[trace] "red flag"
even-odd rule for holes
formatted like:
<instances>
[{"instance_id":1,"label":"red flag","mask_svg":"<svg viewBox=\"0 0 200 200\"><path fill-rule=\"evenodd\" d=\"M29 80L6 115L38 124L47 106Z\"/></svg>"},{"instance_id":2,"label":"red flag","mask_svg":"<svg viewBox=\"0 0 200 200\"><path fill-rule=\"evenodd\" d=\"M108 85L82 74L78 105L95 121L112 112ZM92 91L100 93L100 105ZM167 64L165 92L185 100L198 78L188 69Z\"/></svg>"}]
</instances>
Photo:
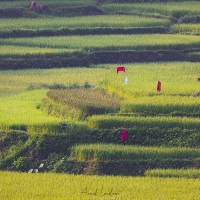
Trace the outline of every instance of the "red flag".
<instances>
[{"instance_id":1,"label":"red flag","mask_svg":"<svg viewBox=\"0 0 200 200\"><path fill-rule=\"evenodd\" d=\"M121 141L124 142L125 142L126 138L127 140L128 134L128 130L124 130L121 135Z\"/></svg>"},{"instance_id":2,"label":"red flag","mask_svg":"<svg viewBox=\"0 0 200 200\"><path fill-rule=\"evenodd\" d=\"M157 91L160 92L161 90L161 83L162 82L158 81L157 86Z\"/></svg>"}]
</instances>

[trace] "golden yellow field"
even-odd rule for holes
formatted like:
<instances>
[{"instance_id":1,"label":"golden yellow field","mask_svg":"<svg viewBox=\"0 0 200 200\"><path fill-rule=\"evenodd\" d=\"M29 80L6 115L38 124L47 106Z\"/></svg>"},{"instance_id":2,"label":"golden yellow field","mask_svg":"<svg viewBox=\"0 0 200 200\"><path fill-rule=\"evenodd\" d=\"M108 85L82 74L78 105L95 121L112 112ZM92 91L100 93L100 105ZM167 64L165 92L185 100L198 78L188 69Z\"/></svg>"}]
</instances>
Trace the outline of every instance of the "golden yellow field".
<instances>
[{"instance_id":1,"label":"golden yellow field","mask_svg":"<svg viewBox=\"0 0 200 200\"><path fill-rule=\"evenodd\" d=\"M61 174L48 174L50 173L39 174L15 173L11 172L0 172L0 200L25 200L29 199L40 200L175 200L173 199L182 200L199 200L200 183L199 179L156 178L142 177L98 176L69 175Z\"/></svg>"}]
</instances>

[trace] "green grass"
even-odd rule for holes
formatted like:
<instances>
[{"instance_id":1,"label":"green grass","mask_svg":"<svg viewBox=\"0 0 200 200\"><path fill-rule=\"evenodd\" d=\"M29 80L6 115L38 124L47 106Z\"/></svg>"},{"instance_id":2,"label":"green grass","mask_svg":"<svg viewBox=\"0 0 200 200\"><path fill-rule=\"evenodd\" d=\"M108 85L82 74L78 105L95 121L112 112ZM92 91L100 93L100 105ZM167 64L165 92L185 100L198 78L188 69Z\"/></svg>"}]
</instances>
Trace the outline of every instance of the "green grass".
<instances>
[{"instance_id":1,"label":"green grass","mask_svg":"<svg viewBox=\"0 0 200 200\"><path fill-rule=\"evenodd\" d=\"M46 114L39 109L41 100L46 95L46 90L35 90L27 92L27 88L35 88L45 85L61 84L70 85L75 83L80 84L87 82L92 85L96 85L108 73L105 86L109 92L131 100L138 98L135 102L146 103L151 106L150 100L154 100L155 104L162 109L162 105L170 104L180 106L180 105L198 108L198 99L189 97L192 93L199 92L199 84L196 80L199 75L199 63L172 62L166 63L126 64L129 85L124 86L125 74L120 73L116 77L116 64L104 65L99 68L58 69L44 70L37 69L13 71L1 71L0 78L0 129L20 129L30 132L49 133L58 131L61 119ZM43 199L68 199L72 200L83 199L108 199L112 200L147 199L176 199L199 200L200 179L151 178L147 177L140 178L126 177L82 176L50 174L36 174L0 172L0 199ZM9 39L0 39L1 48L0 53L2 57L20 58L46 54L73 51L91 51L136 50L181 49L199 47L200 37L181 35L156 35L87 36L81 37L76 36L64 37L48 37ZM137 18L130 16L120 22L123 17L113 16L108 19L104 16L91 17L88 25L88 17L82 18L82 24L77 22L80 18L71 19L65 23L63 17L58 27L56 22L57 18L47 19L30 19L28 23L25 19L13 20L8 19L0 20L1 30L24 29L39 30L38 22L44 29L66 27L73 28L74 24L78 27L94 27L101 26L128 27L131 19L135 19L131 26L146 26L146 22L135 23ZM184 2L182 3L156 4L134 4L112 5L111 11L123 11L133 14L144 13L142 14L163 15L179 18L185 14L190 15L199 14L199 2ZM174 148L172 152L165 148L156 149L137 147L136 151L140 156L157 158L157 156L166 157L170 156L188 158L199 157L199 149L190 149ZM93 5L95 0L77 0L73 1L67 0L45 0L41 3L47 3L51 9L58 7L62 8L70 6ZM120 159L124 156L130 159L132 150L125 146L123 148L128 148L123 151L121 145L119 149L111 147L111 151L107 146L103 146L99 155L107 157L109 151L116 153L114 157ZM0 2L0 8L28 7L29 0L19 1ZM199 129L199 119L173 118L180 120L173 122L176 124L181 121L184 127L195 128L196 124ZM70 125L70 130L77 126L83 133L87 127L86 122L80 123L73 121ZM162 91L158 94L156 90L156 84L159 79L162 83ZM157 125L165 126L164 118L156 118L158 122L152 121ZM158 21L165 24L165 21L151 19L153 24L148 21L148 25L158 25ZM114 17L121 23L114 23ZM73 131L77 134L77 128ZM185 172L181 171L182 177ZM168 26L168 20L165 25Z\"/></svg>"},{"instance_id":2,"label":"green grass","mask_svg":"<svg viewBox=\"0 0 200 200\"><path fill-rule=\"evenodd\" d=\"M160 95L159 97L157 96L149 97L151 96L144 97L140 97L133 99L135 100L124 101L121 106L120 109L121 113L136 113L146 115L157 115L161 114L166 115L193 116L200 116L200 108L199 110L200 104L199 99L198 97L194 98L193 96L170 96Z\"/></svg>"},{"instance_id":3,"label":"green grass","mask_svg":"<svg viewBox=\"0 0 200 200\"><path fill-rule=\"evenodd\" d=\"M48 48L30 47L23 46L7 45L2 45L0 51L0 58L10 58L14 59L19 58L33 58L37 57L44 58L51 57L56 55L59 56L63 56L63 57L74 52L77 52L77 49L58 49Z\"/></svg>"},{"instance_id":4,"label":"green grass","mask_svg":"<svg viewBox=\"0 0 200 200\"><path fill-rule=\"evenodd\" d=\"M59 84L70 85L74 83L81 84L87 82L91 85L98 85L100 81L102 81L107 73L107 81L105 86L110 93L116 93L122 97L130 99L128 103L138 106L142 104L146 106L146 110L151 112L151 107L157 106L155 115L164 112L167 105L170 108L176 107L183 111L192 112L196 110L195 112L199 112L198 103L199 105L198 97L190 97L191 94L199 91L199 83L197 80L199 67L197 63L175 62L168 63L151 63L141 64L137 63L125 65L129 79L129 85L124 85L125 74L121 72L116 75L116 65L99 65L94 68L54 69L43 70L37 69L13 71L2 71L0 75L0 84L1 82L0 93L2 98L1 103L1 108L2 118L1 122L2 126L24 124L35 120L35 125L39 118L37 114L41 115L41 122L45 122L46 119L51 119L52 122L55 118L45 117L46 115L36 108L40 104L41 100L45 95L45 91L41 94L39 91L40 97L34 94L34 98L39 98L35 101L32 97L34 91L17 96L12 96L12 95L24 92L29 88L36 88L43 84ZM191 127L195 120L176 118L172 118L172 124L182 124L185 119L188 123L187 126ZM161 93L157 94L156 87L158 76L163 85ZM166 126L166 123L160 121L162 126ZM127 110L123 112L135 112L134 110L128 111ZM29 99L26 100L26 95L29 94ZM20 100L24 98L24 102ZM170 118L162 118L166 120ZM115 121L114 126L117 125ZM156 123L153 120L152 123Z\"/></svg>"},{"instance_id":5,"label":"green grass","mask_svg":"<svg viewBox=\"0 0 200 200\"><path fill-rule=\"evenodd\" d=\"M103 200L107 199L112 200L131 200L129 199L152 200L158 199L167 200L177 199L198 200L199 196L200 183L199 179L185 179L167 178L135 177L93 176L74 175L43 173L45 174L30 174L24 173L4 172L0 172L1 177L0 181L1 191L1 199L7 200L10 199L22 200L28 199L47 200L64 199L75 200L79 199L84 200L92 199L90 200Z\"/></svg>"},{"instance_id":6,"label":"green grass","mask_svg":"<svg viewBox=\"0 0 200 200\"><path fill-rule=\"evenodd\" d=\"M68 123L68 130L66 130L70 132L76 131L80 129L84 130L87 129L86 123L82 122L72 121L57 117L51 116L41 111L40 106L42 99L45 97L47 90L32 90L34 91L29 91L15 96L5 97L0 98L0 129L8 131L11 130L21 130L26 131L30 133L45 133L49 134L62 133L61 129L60 124L63 120Z\"/></svg>"},{"instance_id":7,"label":"green grass","mask_svg":"<svg viewBox=\"0 0 200 200\"><path fill-rule=\"evenodd\" d=\"M0 90L1 101L0 102L0 114L1 118L0 123L1 129L7 130L12 129L19 129L26 130L30 132L40 132L38 133L47 132L53 130L57 132L60 131L60 122L63 121L63 118L57 118L46 114L39 109L41 102L41 100L45 97L47 90L35 90L27 92L27 88L36 88L42 85L46 85L63 84L68 86L70 85L77 84L82 85L86 82L94 86L98 84L102 79L108 71L108 68L74 68L70 69L52 69L48 70L34 69L29 70L7 71L1 71L0 78L1 85ZM77 130L86 126L84 123L74 122L69 122L70 126L70 130Z\"/></svg>"},{"instance_id":8,"label":"green grass","mask_svg":"<svg viewBox=\"0 0 200 200\"><path fill-rule=\"evenodd\" d=\"M81 161L89 161L93 160L98 161L122 160L138 160L159 159L196 159L200 157L200 150L197 148L175 148L153 147L131 146L118 145L110 144L85 144L87 145L82 144L84 145L80 145L74 146L72 147L70 156L75 159Z\"/></svg>"},{"instance_id":9,"label":"green grass","mask_svg":"<svg viewBox=\"0 0 200 200\"><path fill-rule=\"evenodd\" d=\"M66 6L75 6L80 5L78 6L85 5L91 5L95 3L95 0L72 0L74 1L68 0L56 0L58 1L52 0L42 0L40 3L48 4L50 8ZM28 8L28 6L30 2L29 0L25 0L21 1L16 0L14 1L1 1L0 3L0 7L3 8Z\"/></svg>"},{"instance_id":10,"label":"green grass","mask_svg":"<svg viewBox=\"0 0 200 200\"><path fill-rule=\"evenodd\" d=\"M145 172L145 176L152 177L161 177L165 178L169 177L180 178L195 178L200 179L200 170L198 169L167 169L165 170L161 169L158 169L154 170L148 170Z\"/></svg>"},{"instance_id":11,"label":"green grass","mask_svg":"<svg viewBox=\"0 0 200 200\"><path fill-rule=\"evenodd\" d=\"M0 76L0 97L3 97L15 95L25 91L29 88L36 88L41 86L39 85L52 85L57 84L72 85L76 83L77 84L82 85L86 82L93 86L97 85L100 81L102 81L106 74L108 73L109 69L107 66L96 66L93 68L71 68L63 69L65 68L57 69L41 69L19 70L9 70L1 71ZM34 66L32 67L36 67L38 66Z\"/></svg>"},{"instance_id":12,"label":"green grass","mask_svg":"<svg viewBox=\"0 0 200 200\"><path fill-rule=\"evenodd\" d=\"M111 51L134 50L173 50L179 50L191 48L200 47L200 39L198 36L182 35L160 34L147 34L143 35L139 34L137 35L110 35L74 36L46 37L28 38L24 38L6 39L0 40L0 45L10 45L47 48L55 48L74 49L91 52L94 51Z\"/></svg>"},{"instance_id":13,"label":"green grass","mask_svg":"<svg viewBox=\"0 0 200 200\"><path fill-rule=\"evenodd\" d=\"M113 71L108 74L104 82L104 86L110 93L115 94L123 98L127 99L122 104L120 109L121 113L136 113L146 115L164 115L194 116L199 116L200 110L200 102L198 97L193 97L192 94L199 92L199 82L196 80L199 76L199 63L183 62L163 62L161 63L150 63L140 64L142 63L126 64L124 65L127 69L125 74L121 72L117 74L115 71L117 66L114 68L113 66ZM160 80L162 84L160 93L158 93L156 89L158 80ZM128 78L128 83L129 84L125 85L125 79L126 75Z\"/></svg>"},{"instance_id":14,"label":"green grass","mask_svg":"<svg viewBox=\"0 0 200 200\"><path fill-rule=\"evenodd\" d=\"M41 99L44 98L47 91L45 90L33 90L35 91L31 91L18 95L9 97L1 98L0 107L0 113L1 118L0 122L1 126L15 124L32 124L44 122L44 123L55 122L59 122L59 119L49 116L45 115L41 110L37 108L40 104L41 103Z\"/></svg>"},{"instance_id":15,"label":"green grass","mask_svg":"<svg viewBox=\"0 0 200 200\"><path fill-rule=\"evenodd\" d=\"M142 97L146 96L158 98L155 102L159 101L159 98L163 99L165 96L176 96L180 97L189 96L199 91L199 83L196 79L200 76L199 71L199 64L192 62L162 62L158 63L141 63L123 64L127 70L125 74L121 72L116 73L116 69L117 65L106 65L111 67L113 66L112 70L107 76L105 80L105 88L112 93L115 93L125 98L133 99L137 97ZM160 93L158 93L156 89L158 80L160 80L162 84ZM129 84L125 85L125 79L126 75L128 78L128 83ZM173 103L173 97L171 100L167 99L167 102ZM189 102L193 101L192 98L189 98ZM196 102L195 98L194 102ZM165 104L165 102L162 103Z\"/></svg>"},{"instance_id":16,"label":"green grass","mask_svg":"<svg viewBox=\"0 0 200 200\"><path fill-rule=\"evenodd\" d=\"M88 123L89 127L96 129L116 128L127 127L125 128L136 127L149 127L147 128L158 127L164 129L166 129L178 127L182 129L191 129L196 128L197 130L200 129L200 120L199 118L179 117L165 117L161 116L157 117L149 117L151 116L145 117L136 116L138 117L119 116L99 115L94 115L88 118Z\"/></svg>"},{"instance_id":17,"label":"green grass","mask_svg":"<svg viewBox=\"0 0 200 200\"><path fill-rule=\"evenodd\" d=\"M120 12L132 14L137 14L139 13L157 15L167 16L171 17L178 18L182 17L186 15L195 15L200 14L199 8L200 4L200 2L196 1L188 1L184 2L178 2L158 3L148 3L128 4L105 4L100 7L105 11L110 12Z\"/></svg>"},{"instance_id":18,"label":"green grass","mask_svg":"<svg viewBox=\"0 0 200 200\"><path fill-rule=\"evenodd\" d=\"M111 28L144 27L153 27L158 26L169 27L170 25L170 21L165 19L160 19L140 17L136 16L118 15L104 15L102 16L85 16L69 18L60 17L42 18L35 18L30 19L26 18L14 19L0 19L0 31L25 30L43 30L45 29L50 30L66 28L70 28L74 29L79 28L79 29L84 28Z\"/></svg>"},{"instance_id":19,"label":"green grass","mask_svg":"<svg viewBox=\"0 0 200 200\"><path fill-rule=\"evenodd\" d=\"M132 98L139 96L153 96L157 97L169 95L170 96L190 96L191 94L199 91L199 83L196 78L199 77L199 64L191 62L163 62L161 63L140 63L124 64L127 70L126 74L120 72L116 75L116 67L119 66L115 64L101 65L97 65L93 68L89 68L45 69L36 69L11 71L9 70L1 71L0 78L0 95L3 96L15 94L23 92L31 85L36 86L40 84L51 84L55 83L69 85L74 83L81 84L87 82L92 85L95 85L104 79L107 74L105 86L111 92L121 94L122 97L128 97ZM162 93L158 94L156 90L156 86L159 79L162 83ZM124 84L125 77L127 74L129 81L128 85ZM193 101L196 101L195 97Z\"/></svg>"},{"instance_id":20,"label":"green grass","mask_svg":"<svg viewBox=\"0 0 200 200\"><path fill-rule=\"evenodd\" d=\"M177 33L190 34L195 35L199 35L200 33L200 24L176 24L172 26L171 29L173 32Z\"/></svg>"}]
</instances>

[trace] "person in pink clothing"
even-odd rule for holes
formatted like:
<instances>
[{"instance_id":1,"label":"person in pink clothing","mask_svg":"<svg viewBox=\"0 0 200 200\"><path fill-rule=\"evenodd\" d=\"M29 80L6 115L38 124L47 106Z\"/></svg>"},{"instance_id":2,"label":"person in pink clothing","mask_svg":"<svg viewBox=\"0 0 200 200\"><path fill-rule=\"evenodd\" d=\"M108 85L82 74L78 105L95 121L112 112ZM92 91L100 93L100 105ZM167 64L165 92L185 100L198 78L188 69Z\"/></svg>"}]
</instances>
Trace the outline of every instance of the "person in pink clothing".
<instances>
[{"instance_id":1,"label":"person in pink clothing","mask_svg":"<svg viewBox=\"0 0 200 200\"><path fill-rule=\"evenodd\" d=\"M157 91L160 92L161 90L161 83L162 82L158 81L157 86Z\"/></svg>"},{"instance_id":2,"label":"person in pink clothing","mask_svg":"<svg viewBox=\"0 0 200 200\"><path fill-rule=\"evenodd\" d=\"M124 66L120 66L118 67L117 68L117 73L121 71L125 72L125 67Z\"/></svg>"},{"instance_id":3,"label":"person in pink clothing","mask_svg":"<svg viewBox=\"0 0 200 200\"><path fill-rule=\"evenodd\" d=\"M124 143L126 140L128 136L128 130L124 130L121 134L121 141L124 145Z\"/></svg>"}]
</instances>

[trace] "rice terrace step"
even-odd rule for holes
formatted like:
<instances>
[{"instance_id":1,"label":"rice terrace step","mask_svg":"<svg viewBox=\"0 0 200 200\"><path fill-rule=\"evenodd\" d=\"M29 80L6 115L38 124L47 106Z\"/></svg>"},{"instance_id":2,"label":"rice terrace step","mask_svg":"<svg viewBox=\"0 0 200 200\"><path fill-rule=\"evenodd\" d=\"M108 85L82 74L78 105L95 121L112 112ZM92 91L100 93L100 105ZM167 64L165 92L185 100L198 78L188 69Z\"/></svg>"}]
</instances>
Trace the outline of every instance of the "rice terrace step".
<instances>
[{"instance_id":1,"label":"rice terrace step","mask_svg":"<svg viewBox=\"0 0 200 200\"><path fill-rule=\"evenodd\" d=\"M153 200L158 199L167 200L171 199L180 200L199 200L200 182L200 80L200 18L200 1L178 0L72 0L0 0L0 146L0 199L49 199L90 200L94 199L125 200L143 199Z\"/></svg>"}]
</instances>

